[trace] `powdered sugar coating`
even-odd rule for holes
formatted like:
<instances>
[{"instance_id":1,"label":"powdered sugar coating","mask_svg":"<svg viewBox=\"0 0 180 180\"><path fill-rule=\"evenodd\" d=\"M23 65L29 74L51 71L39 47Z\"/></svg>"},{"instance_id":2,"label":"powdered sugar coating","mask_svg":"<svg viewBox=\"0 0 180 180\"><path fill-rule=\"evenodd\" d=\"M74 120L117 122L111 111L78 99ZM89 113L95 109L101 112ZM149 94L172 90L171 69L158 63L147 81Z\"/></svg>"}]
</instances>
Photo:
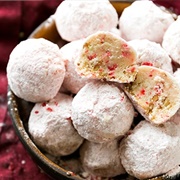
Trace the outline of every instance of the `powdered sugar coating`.
<instances>
[{"instance_id":1,"label":"powdered sugar coating","mask_svg":"<svg viewBox=\"0 0 180 180\"><path fill-rule=\"evenodd\" d=\"M105 82L97 81L99 82L92 82L85 85L77 94L74 98L72 104L72 119L74 126L82 137L83 137L90 141L101 143L109 141L114 139L125 134L129 130L133 120L134 116L134 110L132 105L122 90L121 90L116 87Z\"/></svg>"},{"instance_id":2,"label":"powdered sugar coating","mask_svg":"<svg viewBox=\"0 0 180 180\"><path fill-rule=\"evenodd\" d=\"M146 39L137 39L127 42L136 50L137 56L137 61L136 61L138 65L147 65L156 67L164 70L172 74L173 74L173 70L172 66L171 59L168 55L166 51L162 48L160 44L150 41Z\"/></svg>"},{"instance_id":3,"label":"powdered sugar coating","mask_svg":"<svg viewBox=\"0 0 180 180\"><path fill-rule=\"evenodd\" d=\"M167 172L173 168L180 163L180 154L179 150L180 146L180 140L179 127L174 124L169 122L164 124L163 126L155 126L150 123L146 121L141 121L136 127L128 137L124 139L120 147L121 157L121 162L125 169L130 175L134 176L139 179L145 179L160 175Z\"/></svg>"},{"instance_id":4,"label":"powdered sugar coating","mask_svg":"<svg viewBox=\"0 0 180 180\"><path fill-rule=\"evenodd\" d=\"M93 33L94 33L99 30L103 30L108 31L117 26L118 22L118 17L117 13L115 9L108 0L103 1L99 0L93 1L86 0L80 1L72 1L64 0L58 7L55 14L55 21L57 29L60 35L63 39L68 41L72 41L84 38Z\"/></svg>"},{"instance_id":5,"label":"powdered sugar coating","mask_svg":"<svg viewBox=\"0 0 180 180\"><path fill-rule=\"evenodd\" d=\"M7 72L8 82L10 87L15 94L19 97L27 101L36 102L40 102L48 100L52 98L57 94L64 79L65 71L65 66L63 61L60 55L58 46L50 41L41 38L39 39L28 39L24 41L17 45L11 53L9 61L7 67Z\"/></svg>"},{"instance_id":6,"label":"powdered sugar coating","mask_svg":"<svg viewBox=\"0 0 180 180\"><path fill-rule=\"evenodd\" d=\"M92 79L89 79L81 76L76 72L74 63L77 58L79 58L79 55L81 51L84 41L84 39L80 39L82 40L78 40L70 42L62 47L60 50L60 52L62 55L62 57L65 62L66 71L64 80L62 86L66 89L72 93L76 94L86 83L93 81Z\"/></svg>"},{"instance_id":7,"label":"powdered sugar coating","mask_svg":"<svg viewBox=\"0 0 180 180\"><path fill-rule=\"evenodd\" d=\"M179 44L180 39L180 35L179 31L180 25L180 16L178 16L178 19L170 25L165 34L164 35L163 39L162 46L173 60L174 61L178 63L179 65L180 63L180 50L179 52L180 46L180 42Z\"/></svg>"},{"instance_id":8,"label":"powdered sugar coating","mask_svg":"<svg viewBox=\"0 0 180 180\"><path fill-rule=\"evenodd\" d=\"M123 38L127 40L140 39L146 39L159 43L161 43L165 32L171 23L174 22L173 15L162 10L151 1L134 1L130 6L124 9L119 19L119 25L122 35Z\"/></svg>"},{"instance_id":9,"label":"powdered sugar coating","mask_svg":"<svg viewBox=\"0 0 180 180\"><path fill-rule=\"evenodd\" d=\"M36 103L31 112L30 117L28 123L29 133L30 133L33 140L36 144L44 150L52 155L57 156L59 156L68 155L72 153L82 144L83 140L83 139L77 132L74 128L72 124L71 117L71 109L72 97L61 93L58 93L55 98L54 98L48 102L38 103Z\"/></svg>"},{"instance_id":10,"label":"powdered sugar coating","mask_svg":"<svg viewBox=\"0 0 180 180\"><path fill-rule=\"evenodd\" d=\"M83 168L88 172L97 176L104 177L113 177L121 174L125 174L125 171L121 163L120 158L119 148L119 144L117 140L115 140L105 143L94 143L86 140L80 148L80 157L82 164Z\"/></svg>"}]
</instances>

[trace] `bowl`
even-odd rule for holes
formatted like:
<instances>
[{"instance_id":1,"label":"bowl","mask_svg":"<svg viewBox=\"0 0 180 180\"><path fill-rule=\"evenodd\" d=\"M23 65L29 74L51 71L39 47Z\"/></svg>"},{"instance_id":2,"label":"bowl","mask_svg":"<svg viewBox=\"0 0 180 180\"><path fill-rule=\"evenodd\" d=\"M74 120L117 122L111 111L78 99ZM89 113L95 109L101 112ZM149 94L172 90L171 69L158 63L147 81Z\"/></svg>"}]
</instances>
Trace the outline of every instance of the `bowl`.
<instances>
[{"instance_id":1,"label":"bowl","mask_svg":"<svg viewBox=\"0 0 180 180\"><path fill-rule=\"evenodd\" d=\"M66 164L72 160L76 159L78 155L76 152L69 156L62 159L54 159L46 154L39 148L36 145L32 140L29 133L28 134L28 129L27 125L30 112L34 104L29 102L24 101L24 100L17 97L12 91L9 86L7 95L8 97L8 108L12 121L15 130L20 140L32 158L43 171L49 176L54 179L59 180L57 179L63 180L70 179L77 180L81 180L85 179L82 174L75 173L73 168L71 168L71 165L67 166ZM32 33L28 38L44 38L57 44L61 47L68 42L62 40L57 31L54 20L54 14L45 21L36 29ZM180 178L180 168L179 166L174 169L166 174L150 179L153 180L169 180L169 179L173 180ZM125 7L129 6L132 0L123 0L121 1L112 1L112 4L116 9L119 15ZM133 180L134 178L128 175L119 176L112 179L129 179Z\"/></svg>"}]
</instances>

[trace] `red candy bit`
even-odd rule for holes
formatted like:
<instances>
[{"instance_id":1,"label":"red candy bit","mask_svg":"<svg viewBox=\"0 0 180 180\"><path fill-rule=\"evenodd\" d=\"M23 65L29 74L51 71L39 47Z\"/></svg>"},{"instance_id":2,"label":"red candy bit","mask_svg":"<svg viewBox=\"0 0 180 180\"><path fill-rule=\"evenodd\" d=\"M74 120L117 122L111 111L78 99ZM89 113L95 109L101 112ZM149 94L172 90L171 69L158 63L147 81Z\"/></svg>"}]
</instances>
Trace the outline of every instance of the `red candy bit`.
<instances>
[{"instance_id":1,"label":"red candy bit","mask_svg":"<svg viewBox=\"0 0 180 180\"><path fill-rule=\"evenodd\" d=\"M146 101L145 103L148 105L150 103Z\"/></svg>"},{"instance_id":2,"label":"red candy bit","mask_svg":"<svg viewBox=\"0 0 180 180\"><path fill-rule=\"evenodd\" d=\"M38 114L39 112L40 111L35 111L35 114Z\"/></svg>"},{"instance_id":3,"label":"red candy bit","mask_svg":"<svg viewBox=\"0 0 180 180\"><path fill-rule=\"evenodd\" d=\"M112 71L108 73L109 76L113 76L114 75L114 71Z\"/></svg>"},{"instance_id":4,"label":"red candy bit","mask_svg":"<svg viewBox=\"0 0 180 180\"><path fill-rule=\"evenodd\" d=\"M44 102L41 104L44 108L46 105L46 103Z\"/></svg>"},{"instance_id":5,"label":"red candy bit","mask_svg":"<svg viewBox=\"0 0 180 180\"><path fill-rule=\"evenodd\" d=\"M141 89L140 91L140 95L145 95L145 91L146 93L145 89Z\"/></svg>"},{"instance_id":6,"label":"red candy bit","mask_svg":"<svg viewBox=\"0 0 180 180\"><path fill-rule=\"evenodd\" d=\"M123 101L125 97L123 95L120 99L121 103Z\"/></svg>"},{"instance_id":7,"label":"red candy bit","mask_svg":"<svg viewBox=\"0 0 180 180\"><path fill-rule=\"evenodd\" d=\"M154 75L150 74L149 77L152 77Z\"/></svg>"},{"instance_id":8,"label":"red candy bit","mask_svg":"<svg viewBox=\"0 0 180 180\"><path fill-rule=\"evenodd\" d=\"M135 72L136 68L135 67L131 67L130 69L129 67L127 71L132 73Z\"/></svg>"},{"instance_id":9,"label":"red candy bit","mask_svg":"<svg viewBox=\"0 0 180 180\"><path fill-rule=\"evenodd\" d=\"M105 70L103 68L99 68L99 72L103 72Z\"/></svg>"},{"instance_id":10,"label":"red candy bit","mask_svg":"<svg viewBox=\"0 0 180 180\"><path fill-rule=\"evenodd\" d=\"M91 60L97 57L97 55L95 54L91 54L93 55L89 55L86 57L90 60Z\"/></svg>"},{"instance_id":11,"label":"red candy bit","mask_svg":"<svg viewBox=\"0 0 180 180\"><path fill-rule=\"evenodd\" d=\"M109 60L106 60L105 62L106 64L109 63Z\"/></svg>"},{"instance_id":12,"label":"red candy bit","mask_svg":"<svg viewBox=\"0 0 180 180\"><path fill-rule=\"evenodd\" d=\"M108 49L102 56L102 60L103 58L106 64L107 63L109 62L109 57L113 55L112 54Z\"/></svg>"},{"instance_id":13,"label":"red candy bit","mask_svg":"<svg viewBox=\"0 0 180 180\"><path fill-rule=\"evenodd\" d=\"M154 88L155 92L156 92L156 94L160 95L163 91L160 85L156 85Z\"/></svg>"},{"instance_id":14,"label":"red candy bit","mask_svg":"<svg viewBox=\"0 0 180 180\"><path fill-rule=\"evenodd\" d=\"M107 74L109 75L111 79L115 79L114 71L111 71Z\"/></svg>"},{"instance_id":15,"label":"red candy bit","mask_svg":"<svg viewBox=\"0 0 180 180\"><path fill-rule=\"evenodd\" d=\"M122 54L124 57L128 57L130 55L128 51L122 51Z\"/></svg>"},{"instance_id":16,"label":"red candy bit","mask_svg":"<svg viewBox=\"0 0 180 180\"><path fill-rule=\"evenodd\" d=\"M53 109L49 107L45 109L48 111L51 112L53 111Z\"/></svg>"},{"instance_id":17,"label":"red candy bit","mask_svg":"<svg viewBox=\"0 0 180 180\"><path fill-rule=\"evenodd\" d=\"M110 71L114 71L118 66L117 64L112 64L114 65L108 66L108 68Z\"/></svg>"},{"instance_id":18,"label":"red candy bit","mask_svg":"<svg viewBox=\"0 0 180 180\"><path fill-rule=\"evenodd\" d=\"M108 49L106 52L106 56L110 57L112 54Z\"/></svg>"},{"instance_id":19,"label":"red candy bit","mask_svg":"<svg viewBox=\"0 0 180 180\"><path fill-rule=\"evenodd\" d=\"M154 70L151 70L149 74L149 77L152 77L153 76Z\"/></svg>"},{"instance_id":20,"label":"red candy bit","mask_svg":"<svg viewBox=\"0 0 180 180\"><path fill-rule=\"evenodd\" d=\"M91 74L92 78L96 78L97 77L96 74L93 73Z\"/></svg>"},{"instance_id":21,"label":"red candy bit","mask_svg":"<svg viewBox=\"0 0 180 180\"><path fill-rule=\"evenodd\" d=\"M123 49L124 47L125 49L129 48L128 44L123 44L121 45Z\"/></svg>"},{"instance_id":22,"label":"red candy bit","mask_svg":"<svg viewBox=\"0 0 180 180\"><path fill-rule=\"evenodd\" d=\"M55 101L54 103L57 107L58 106L58 102Z\"/></svg>"},{"instance_id":23,"label":"red candy bit","mask_svg":"<svg viewBox=\"0 0 180 180\"><path fill-rule=\"evenodd\" d=\"M150 62L144 62L140 65L152 66L154 65Z\"/></svg>"}]
</instances>

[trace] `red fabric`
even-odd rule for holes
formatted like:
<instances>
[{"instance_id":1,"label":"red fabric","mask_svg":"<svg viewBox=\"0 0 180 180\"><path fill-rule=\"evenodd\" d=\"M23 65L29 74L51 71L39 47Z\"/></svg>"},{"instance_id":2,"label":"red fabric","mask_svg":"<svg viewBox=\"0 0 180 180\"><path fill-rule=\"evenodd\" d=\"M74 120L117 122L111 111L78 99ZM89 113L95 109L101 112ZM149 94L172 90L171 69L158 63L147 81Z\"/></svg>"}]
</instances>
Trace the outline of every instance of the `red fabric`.
<instances>
[{"instance_id":1,"label":"red fabric","mask_svg":"<svg viewBox=\"0 0 180 180\"><path fill-rule=\"evenodd\" d=\"M26 39L33 30L42 22L55 12L55 10L59 4L60 4L61 0L40 0L38 1L0 1L0 65L0 180L27 180L38 179L49 180L50 178L38 168L22 145L14 131L11 120L7 112L7 97L6 99L7 89L6 66L8 61L9 55L12 50L22 39Z\"/></svg>"},{"instance_id":2,"label":"red fabric","mask_svg":"<svg viewBox=\"0 0 180 180\"><path fill-rule=\"evenodd\" d=\"M168 8L174 12L174 13L179 14L180 14L180 1L178 0L151 0L158 4Z\"/></svg>"}]
</instances>

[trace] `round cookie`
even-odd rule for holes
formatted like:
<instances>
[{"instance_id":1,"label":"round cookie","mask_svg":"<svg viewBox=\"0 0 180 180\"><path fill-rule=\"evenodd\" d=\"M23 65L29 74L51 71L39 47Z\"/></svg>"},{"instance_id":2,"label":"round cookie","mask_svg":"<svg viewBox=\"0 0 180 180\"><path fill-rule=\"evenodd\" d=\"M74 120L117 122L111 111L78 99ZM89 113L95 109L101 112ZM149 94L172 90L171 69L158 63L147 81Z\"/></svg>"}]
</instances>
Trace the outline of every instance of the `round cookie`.
<instances>
[{"instance_id":1,"label":"round cookie","mask_svg":"<svg viewBox=\"0 0 180 180\"><path fill-rule=\"evenodd\" d=\"M105 143L94 143L86 140L80 148L80 157L82 165L85 170L86 171L94 175L102 177L113 177L121 174L125 174L125 171L121 163L120 159L119 144L117 140L115 140Z\"/></svg>"},{"instance_id":2,"label":"round cookie","mask_svg":"<svg viewBox=\"0 0 180 180\"><path fill-rule=\"evenodd\" d=\"M65 73L65 66L63 61L60 55L58 46L50 41L49 41L42 38L38 39L28 39L18 44L11 53L7 67L7 73L8 83L15 95L27 101L34 102L41 102L49 100L53 98L58 92L61 86L64 79Z\"/></svg>"},{"instance_id":3,"label":"round cookie","mask_svg":"<svg viewBox=\"0 0 180 180\"><path fill-rule=\"evenodd\" d=\"M103 1L99 0L93 1L86 0L80 1L72 1L64 0L58 7L55 13L55 21L57 29L60 35L63 39L68 41L72 41L80 39L85 38L91 34L92 34L99 30L109 31L113 28L117 28L116 27L118 23L118 15L115 9L108 0Z\"/></svg>"},{"instance_id":4,"label":"round cookie","mask_svg":"<svg viewBox=\"0 0 180 180\"><path fill-rule=\"evenodd\" d=\"M122 90L118 89L115 85L111 85L106 82L96 81L98 82L92 82L85 85L77 94L74 98L72 104L72 118L73 124L81 136L90 141L101 143L114 140L114 139L123 135L129 130L133 121L134 117L134 109L131 103Z\"/></svg>"},{"instance_id":5,"label":"round cookie","mask_svg":"<svg viewBox=\"0 0 180 180\"><path fill-rule=\"evenodd\" d=\"M122 37L126 40L141 39L147 39L154 42L161 43L165 32L169 26L170 24L174 22L174 19L172 14L168 13L157 6L151 1L134 1L131 5L124 9L119 19L119 25L121 32Z\"/></svg>"},{"instance_id":6,"label":"round cookie","mask_svg":"<svg viewBox=\"0 0 180 180\"><path fill-rule=\"evenodd\" d=\"M125 169L127 173L139 179L148 179L166 173L175 167L180 164L180 150L179 152L180 144L180 138L179 127L175 124L168 122L161 126L156 126L146 121L141 121L135 128L125 139L123 139L120 145L120 155L122 164Z\"/></svg>"},{"instance_id":7,"label":"round cookie","mask_svg":"<svg viewBox=\"0 0 180 180\"><path fill-rule=\"evenodd\" d=\"M136 50L137 56L137 64L140 65L147 65L156 67L164 70L172 74L173 74L173 70L172 66L171 59L167 53L161 46L160 44L150 41L146 39L137 39L127 42Z\"/></svg>"},{"instance_id":8,"label":"round cookie","mask_svg":"<svg viewBox=\"0 0 180 180\"><path fill-rule=\"evenodd\" d=\"M180 34L179 30L180 26L180 16L178 16L178 19L170 25L166 32L165 33L163 39L162 46L173 60L174 61L179 64L180 64L180 50L179 52L180 46L180 42L179 44L180 38Z\"/></svg>"},{"instance_id":9,"label":"round cookie","mask_svg":"<svg viewBox=\"0 0 180 180\"><path fill-rule=\"evenodd\" d=\"M29 132L34 142L42 149L50 154L54 156L61 156L68 155L74 152L82 144L83 140L83 139L77 132L74 128L72 124L71 117L71 109L72 97L65 94L59 93L58 93L55 98L54 98L47 102L40 103L36 103L31 112L30 117L28 122L28 126Z\"/></svg>"}]
</instances>

